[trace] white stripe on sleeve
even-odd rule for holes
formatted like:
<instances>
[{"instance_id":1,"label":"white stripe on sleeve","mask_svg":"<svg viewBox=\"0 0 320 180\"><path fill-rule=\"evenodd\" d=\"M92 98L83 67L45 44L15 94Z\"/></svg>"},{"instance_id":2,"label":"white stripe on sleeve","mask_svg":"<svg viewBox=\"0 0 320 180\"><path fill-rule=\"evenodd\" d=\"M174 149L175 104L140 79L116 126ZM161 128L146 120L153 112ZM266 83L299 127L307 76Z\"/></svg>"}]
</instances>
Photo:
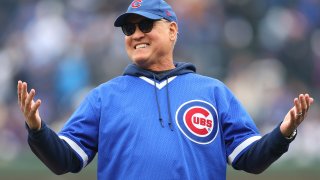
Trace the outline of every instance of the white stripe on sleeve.
<instances>
[{"instance_id":1,"label":"white stripe on sleeve","mask_svg":"<svg viewBox=\"0 0 320 180\"><path fill-rule=\"evenodd\" d=\"M78 155L82 158L83 164L82 168L83 168L87 165L88 161L88 157L86 153L82 150L80 146L73 141L67 137L63 136L59 136L60 139L65 140Z\"/></svg>"},{"instance_id":2,"label":"white stripe on sleeve","mask_svg":"<svg viewBox=\"0 0 320 180\"><path fill-rule=\"evenodd\" d=\"M262 136L253 136L247 139L235 148L233 152L229 155L228 159L228 163L231 164L234 160L243 150L254 142L262 138L260 137Z\"/></svg>"}]
</instances>

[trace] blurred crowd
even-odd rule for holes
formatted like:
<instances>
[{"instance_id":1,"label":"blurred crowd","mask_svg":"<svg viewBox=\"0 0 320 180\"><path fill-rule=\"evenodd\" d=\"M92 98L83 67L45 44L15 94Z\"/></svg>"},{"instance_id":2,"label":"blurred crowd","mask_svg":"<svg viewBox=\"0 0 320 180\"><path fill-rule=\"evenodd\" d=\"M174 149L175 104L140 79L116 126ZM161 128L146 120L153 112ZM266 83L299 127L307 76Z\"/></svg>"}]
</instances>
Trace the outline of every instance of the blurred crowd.
<instances>
[{"instance_id":1,"label":"blurred crowd","mask_svg":"<svg viewBox=\"0 0 320 180\"><path fill-rule=\"evenodd\" d=\"M320 127L320 13L320 0L270 0L266 1L244 0L168 0L178 16L179 36L175 51L175 60L195 63L198 73L219 79L227 84L251 114L262 134L266 133L282 121L284 117L293 104L293 98L300 93L309 92L315 99L315 103L311 110L305 123L299 128L297 140L292 145L286 158L295 160L303 165L320 161L319 149ZM24 120L17 105L16 84L18 80L27 81L29 87L36 90L36 97L42 100L40 112L44 121L58 131L89 90L98 85L116 76L121 75L129 61L124 46L124 36L119 28L113 27L114 20L121 13L125 12L131 0L1 0L0 5L0 151L0 161L12 161L21 153L28 150Z\"/></svg>"}]
</instances>

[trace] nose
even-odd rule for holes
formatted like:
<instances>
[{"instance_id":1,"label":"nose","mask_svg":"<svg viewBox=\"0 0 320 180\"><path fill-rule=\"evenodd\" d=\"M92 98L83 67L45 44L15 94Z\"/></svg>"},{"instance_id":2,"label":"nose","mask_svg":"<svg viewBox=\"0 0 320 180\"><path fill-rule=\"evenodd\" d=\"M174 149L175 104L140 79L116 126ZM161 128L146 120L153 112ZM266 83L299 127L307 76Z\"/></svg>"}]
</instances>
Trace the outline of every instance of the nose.
<instances>
[{"instance_id":1,"label":"nose","mask_svg":"<svg viewBox=\"0 0 320 180\"><path fill-rule=\"evenodd\" d=\"M140 30L137 24L134 26L136 26L136 30L135 31L132 35L132 38L135 39L142 39L140 38L144 37L145 34Z\"/></svg>"}]
</instances>

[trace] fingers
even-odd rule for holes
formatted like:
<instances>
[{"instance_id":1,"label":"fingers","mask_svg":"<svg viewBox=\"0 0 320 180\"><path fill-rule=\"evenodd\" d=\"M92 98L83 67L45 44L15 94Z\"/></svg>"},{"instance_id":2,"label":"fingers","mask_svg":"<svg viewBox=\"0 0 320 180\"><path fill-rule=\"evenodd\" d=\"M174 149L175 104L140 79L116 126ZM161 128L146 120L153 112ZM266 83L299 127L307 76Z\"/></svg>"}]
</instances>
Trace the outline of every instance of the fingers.
<instances>
[{"instance_id":1,"label":"fingers","mask_svg":"<svg viewBox=\"0 0 320 180\"><path fill-rule=\"evenodd\" d=\"M301 94L296 98L294 100L294 105L289 111L281 124L280 129L281 133L286 137L288 137L295 131L305 118L310 108L314 101L314 99L307 94Z\"/></svg>"},{"instance_id":2,"label":"fingers","mask_svg":"<svg viewBox=\"0 0 320 180\"><path fill-rule=\"evenodd\" d=\"M300 94L299 97L300 104L301 108L301 111L298 112L302 112L304 115L308 110L309 105L307 104L306 95L304 95Z\"/></svg>"},{"instance_id":3,"label":"fingers","mask_svg":"<svg viewBox=\"0 0 320 180\"><path fill-rule=\"evenodd\" d=\"M27 97L28 94L27 89L27 83L25 82L22 83L21 92L21 107L24 108L25 106L25 101Z\"/></svg>"},{"instance_id":4,"label":"fingers","mask_svg":"<svg viewBox=\"0 0 320 180\"><path fill-rule=\"evenodd\" d=\"M300 94L299 97L294 99L295 113L295 120L296 118L299 122L299 123L304 120L305 116L306 116L309 109L313 102L314 101L312 97L309 96L309 94Z\"/></svg>"},{"instance_id":5,"label":"fingers","mask_svg":"<svg viewBox=\"0 0 320 180\"><path fill-rule=\"evenodd\" d=\"M308 95L310 94L306 94L306 100L308 107L307 111L312 104L313 104L314 100L313 98Z\"/></svg>"},{"instance_id":6,"label":"fingers","mask_svg":"<svg viewBox=\"0 0 320 180\"><path fill-rule=\"evenodd\" d=\"M35 91L33 88L27 96L25 101L24 110L25 115L27 115L28 117L29 112L30 112L33 99L35 95Z\"/></svg>"},{"instance_id":7,"label":"fingers","mask_svg":"<svg viewBox=\"0 0 320 180\"><path fill-rule=\"evenodd\" d=\"M302 108L301 103L299 99L300 98L295 98L294 100L295 112L296 117L297 116L302 115Z\"/></svg>"},{"instance_id":8,"label":"fingers","mask_svg":"<svg viewBox=\"0 0 320 180\"><path fill-rule=\"evenodd\" d=\"M21 104L21 93L22 89L21 91L22 87L22 81L19 80L17 84L17 88L18 102L20 106Z\"/></svg>"},{"instance_id":9,"label":"fingers","mask_svg":"<svg viewBox=\"0 0 320 180\"><path fill-rule=\"evenodd\" d=\"M41 104L41 100L38 99L34 104L35 105L32 105L30 110L30 114L36 114L37 111Z\"/></svg>"},{"instance_id":10,"label":"fingers","mask_svg":"<svg viewBox=\"0 0 320 180\"><path fill-rule=\"evenodd\" d=\"M18 103L19 103L21 111L23 112L26 117L29 117L35 114L39 107L41 103L41 100L37 100L35 103L33 100L35 96L35 90L33 89L32 88L28 94L27 88L28 86L26 82L23 82L19 80L17 84Z\"/></svg>"},{"instance_id":11,"label":"fingers","mask_svg":"<svg viewBox=\"0 0 320 180\"><path fill-rule=\"evenodd\" d=\"M18 101L19 106L20 104L20 108L23 112L24 111L25 103L26 98L28 93L27 92L27 83L20 81L18 81L17 87Z\"/></svg>"},{"instance_id":12,"label":"fingers","mask_svg":"<svg viewBox=\"0 0 320 180\"><path fill-rule=\"evenodd\" d=\"M26 82L18 81L17 86L18 102L20 106L21 111L23 114L26 120L26 122L29 128L32 129L39 130L41 127L41 118L38 111L41 104L41 100L34 101L33 99L34 99L36 93L34 89L31 89L29 93L28 94L27 88L27 84Z\"/></svg>"}]
</instances>

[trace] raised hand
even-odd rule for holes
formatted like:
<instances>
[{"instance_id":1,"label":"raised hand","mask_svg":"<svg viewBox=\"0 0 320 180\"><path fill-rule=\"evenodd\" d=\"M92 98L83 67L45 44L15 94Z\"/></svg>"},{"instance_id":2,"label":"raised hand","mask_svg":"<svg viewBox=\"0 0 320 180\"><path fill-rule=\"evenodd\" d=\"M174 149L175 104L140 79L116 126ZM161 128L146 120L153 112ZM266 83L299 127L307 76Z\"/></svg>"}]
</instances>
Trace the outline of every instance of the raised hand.
<instances>
[{"instance_id":1,"label":"raised hand","mask_svg":"<svg viewBox=\"0 0 320 180\"><path fill-rule=\"evenodd\" d=\"M35 90L33 89L32 88L28 94L27 88L27 84L26 82L18 81L17 88L18 99L18 103L20 107L20 109L24 116L26 120L26 122L30 129L35 130L39 130L41 127L41 119L39 114L39 110L38 110L41 104L41 100L39 99L36 101L33 100L33 99L35 95Z\"/></svg>"},{"instance_id":2,"label":"raised hand","mask_svg":"<svg viewBox=\"0 0 320 180\"><path fill-rule=\"evenodd\" d=\"M294 105L289 111L285 117L284 120L281 125L280 128L281 133L286 137L289 137L299 125L303 122L306 117L307 114L310 107L314 101L314 99L307 94L300 94L299 97L294 99Z\"/></svg>"}]
</instances>

